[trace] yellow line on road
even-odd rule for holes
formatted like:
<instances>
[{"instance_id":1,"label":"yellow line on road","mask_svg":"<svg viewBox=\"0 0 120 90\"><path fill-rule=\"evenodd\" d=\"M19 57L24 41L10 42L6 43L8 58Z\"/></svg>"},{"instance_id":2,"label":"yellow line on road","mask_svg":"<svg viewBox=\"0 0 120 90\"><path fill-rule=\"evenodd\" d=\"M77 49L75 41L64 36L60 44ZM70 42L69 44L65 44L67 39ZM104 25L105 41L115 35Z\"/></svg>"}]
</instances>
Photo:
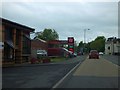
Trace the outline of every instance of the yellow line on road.
<instances>
[{"instance_id":1,"label":"yellow line on road","mask_svg":"<svg viewBox=\"0 0 120 90\"><path fill-rule=\"evenodd\" d=\"M93 76L108 77L118 77L118 74L119 66L116 65L102 58L98 59L90 59L86 58L86 59L78 68L73 75L76 76Z\"/></svg>"}]
</instances>

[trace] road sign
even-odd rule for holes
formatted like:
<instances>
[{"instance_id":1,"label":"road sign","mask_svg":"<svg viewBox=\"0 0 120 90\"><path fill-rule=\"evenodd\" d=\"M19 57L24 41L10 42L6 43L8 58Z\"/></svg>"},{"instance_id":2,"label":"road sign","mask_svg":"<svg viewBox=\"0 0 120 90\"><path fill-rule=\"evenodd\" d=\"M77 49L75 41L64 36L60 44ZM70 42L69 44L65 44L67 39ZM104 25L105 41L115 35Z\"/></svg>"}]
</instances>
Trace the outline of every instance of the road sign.
<instances>
[{"instance_id":1,"label":"road sign","mask_svg":"<svg viewBox=\"0 0 120 90\"><path fill-rule=\"evenodd\" d=\"M68 37L68 50L74 53L74 37Z\"/></svg>"},{"instance_id":2,"label":"road sign","mask_svg":"<svg viewBox=\"0 0 120 90\"><path fill-rule=\"evenodd\" d=\"M68 37L68 45L70 43L74 43L74 38L72 37Z\"/></svg>"}]
</instances>

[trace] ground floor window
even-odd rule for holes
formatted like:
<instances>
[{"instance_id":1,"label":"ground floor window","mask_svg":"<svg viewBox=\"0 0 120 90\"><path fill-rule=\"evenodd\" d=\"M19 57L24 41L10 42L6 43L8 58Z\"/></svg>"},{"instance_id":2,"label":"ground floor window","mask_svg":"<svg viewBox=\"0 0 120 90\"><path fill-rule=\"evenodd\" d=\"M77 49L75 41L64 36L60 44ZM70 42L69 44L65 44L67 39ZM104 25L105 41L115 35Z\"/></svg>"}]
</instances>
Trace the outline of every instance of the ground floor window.
<instances>
[{"instance_id":1,"label":"ground floor window","mask_svg":"<svg viewBox=\"0 0 120 90\"><path fill-rule=\"evenodd\" d=\"M3 60L6 61L13 61L14 59L14 49L7 44L5 44L4 47L4 56Z\"/></svg>"}]
</instances>

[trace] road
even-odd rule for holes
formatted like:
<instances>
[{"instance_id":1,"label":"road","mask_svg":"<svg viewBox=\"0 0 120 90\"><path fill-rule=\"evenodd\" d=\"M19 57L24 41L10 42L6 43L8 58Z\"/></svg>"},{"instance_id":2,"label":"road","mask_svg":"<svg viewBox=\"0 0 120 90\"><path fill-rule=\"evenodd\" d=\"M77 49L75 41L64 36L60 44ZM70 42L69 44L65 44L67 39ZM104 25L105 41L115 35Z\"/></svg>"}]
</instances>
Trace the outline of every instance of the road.
<instances>
[{"instance_id":1,"label":"road","mask_svg":"<svg viewBox=\"0 0 120 90\"><path fill-rule=\"evenodd\" d=\"M78 57L67 60L66 61L54 64L40 65L32 66L32 65L27 67L27 66L7 68L3 68L2 71L2 88L51 88L64 76L74 67L80 62L84 61L86 57L87 56L81 56L79 57Z\"/></svg>"},{"instance_id":2,"label":"road","mask_svg":"<svg viewBox=\"0 0 120 90\"><path fill-rule=\"evenodd\" d=\"M118 61L120 58L120 56L114 55L102 55L104 56L100 56L111 62L115 64L120 66L120 61Z\"/></svg>"},{"instance_id":3,"label":"road","mask_svg":"<svg viewBox=\"0 0 120 90\"><path fill-rule=\"evenodd\" d=\"M52 87L57 88L118 88L118 76L119 78L118 71L119 67L117 61L118 63L118 58L115 56L104 55L99 57L101 58L99 59L88 59L88 57L86 56L79 56L75 58L70 59L65 61L53 64L41 65L31 66L33 65L19 67L7 68L3 68L2 79L2 84L3 88L54 88ZM80 65L74 69L73 68L79 63L80 63ZM72 69L74 70L68 74L68 72L72 70Z\"/></svg>"},{"instance_id":4,"label":"road","mask_svg":"<svg viewBox=\"0 0 120 90\"><path fill-rule=\"evenodd\" d=\"M119 74L118 76L119 67L118 65L113 63L113 61L111 64L111 56L103 56L105 57L104 59L102 55L100 58L101 59L88 59L87 57L85 61L84 59L84 62L80 65L79 66L79 67L66 78L58 85L57 86L56 88L117 88L114 90L118 90L118 80ZM116 62L117 60L116 58L116 60L114 59Z\"/></svg>"}]
</instances>

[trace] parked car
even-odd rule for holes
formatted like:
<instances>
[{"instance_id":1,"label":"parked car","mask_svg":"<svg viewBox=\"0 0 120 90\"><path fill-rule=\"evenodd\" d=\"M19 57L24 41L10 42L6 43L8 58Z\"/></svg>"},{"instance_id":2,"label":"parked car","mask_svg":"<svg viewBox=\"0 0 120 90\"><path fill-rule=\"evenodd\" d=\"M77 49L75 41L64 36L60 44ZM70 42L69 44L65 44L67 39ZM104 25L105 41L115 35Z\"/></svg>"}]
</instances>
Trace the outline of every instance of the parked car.
<instances>
[{"instance_id":1,"label":"parked car","mask_svg":"<svg viewBox=\"0 0 120 90\"><path fill-rule=\"evenodd\" d=\"M47 52L48 50L48 56L51 57L62 57L67 55L67 51L66 50L68 49L60 48L48 48Z\"/></svg>"},{"instance_id":2,"label":"parked car","mask_svg":"<svg viewBox=\"0 0 120 90\"><path fill-rule=\"evenodd\" d=\"M75 53L73 53L74 57L77 57L77 54Z\"/></svg>"},{"instance_id":3,"label":"parked car","mask_svg":"<svg viewBox=\"0 0 120 90\"><path fill-rule=\"evenodd\" d=\"M83 55L83 52L78 52L77 54L78 56Z\"/></svg>"},{"instance_id":4,"label":"parked car","mask_svg":"<svg viewBox=\"0 0 120 90\"><path fill-rule=\"evenodd\" d=\"M68 55L70 58L74 57L74 53L70 51L68 51Z\"/></svg>"},{"instance_id":5,"label":"parked car","mask_svg":"<svg viewBox=\"0 0 120 90\"><path fill-rule=\"evenodd\" d=\"M37 50L37 55L40 56L47 56L47 51L45 50Z\"/></svg>"},{"instance_id":6,"label":"parked car","mask_svg":"<svg viewBox=\"0 0 120 90\"><path fill-rule=\"evenodd\" d=\"M99 55L103 55L104 53L103 52L99 52Z\"/></svg>"},{"instance_id":7,"label":"parked car","mask_svg":"<svg viewBox=\"0 0 120 90\"><path fill-rule=\"evenodd\" d=\"M89 59L99 59L99 54L97 50L91 50L89 54Z\"/></svg>"}]
</instances>

